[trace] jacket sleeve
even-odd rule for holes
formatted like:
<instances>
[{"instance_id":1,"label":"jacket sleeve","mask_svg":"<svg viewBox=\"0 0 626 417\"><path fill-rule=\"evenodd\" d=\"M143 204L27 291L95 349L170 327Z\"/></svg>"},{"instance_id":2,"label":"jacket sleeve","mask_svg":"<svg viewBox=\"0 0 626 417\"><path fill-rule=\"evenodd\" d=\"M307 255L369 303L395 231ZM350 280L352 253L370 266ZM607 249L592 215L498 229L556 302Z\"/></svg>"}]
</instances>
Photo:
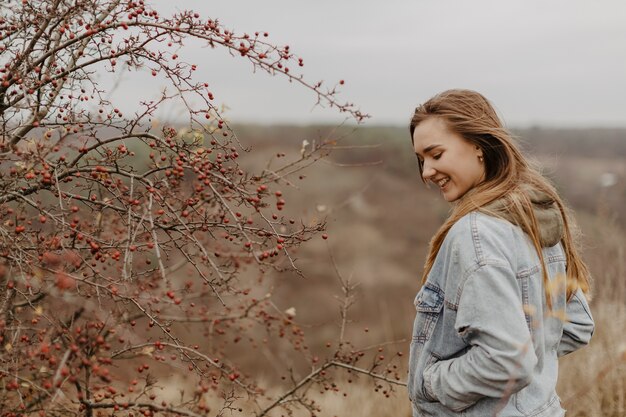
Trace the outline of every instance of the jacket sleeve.
<instances>
[{"instance_id":1,"label":"jacket sleeve","mask_svg":"<svg viewBox=\"0 0 626 417\"><path fill-rule=\"evenodd\" d=\"M484 397L502 397L518 391L530 383L537 360L532 344L530 332L526 323L518 286L514 271L506 261L485 263L469 276L464 284L460 298L455 326L457 332L471 348L465 354L456 358L436 362L424 370L424 393L430 399L441 403L448 408L457 412L469 407Z\"/></svg>"},{"instance_id":2,"label":"jacket sleeve","mask_svg":"<svg viewBox=\"0 0 626 417\"><path fill-rule=\"evenodd\" d=\"M594 331L594 322L591 314L590 309L582 290L578 289L567 303L565 310L565 320L563 324L563 333L557 351L559 357L570 353L588 344Z\"/></svg>"}]
</instances>

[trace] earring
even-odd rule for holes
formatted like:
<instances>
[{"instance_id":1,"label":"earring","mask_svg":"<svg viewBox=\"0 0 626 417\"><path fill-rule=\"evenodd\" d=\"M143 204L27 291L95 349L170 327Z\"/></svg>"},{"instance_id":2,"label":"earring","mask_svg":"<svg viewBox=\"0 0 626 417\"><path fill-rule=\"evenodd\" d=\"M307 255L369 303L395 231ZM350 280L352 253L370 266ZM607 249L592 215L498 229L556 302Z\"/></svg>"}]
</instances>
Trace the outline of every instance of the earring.
<instances>
[{"instance_id":1,"label":"earring","mask_svg":"<svg viewBox=\"0 0 626 417\"><path fill-rule=\"evenodd\" d=\"M478 155L478 159L480 163L481 161L481 164L484 160L484 159L483 155Z\"/></svg>"}]
</instances>

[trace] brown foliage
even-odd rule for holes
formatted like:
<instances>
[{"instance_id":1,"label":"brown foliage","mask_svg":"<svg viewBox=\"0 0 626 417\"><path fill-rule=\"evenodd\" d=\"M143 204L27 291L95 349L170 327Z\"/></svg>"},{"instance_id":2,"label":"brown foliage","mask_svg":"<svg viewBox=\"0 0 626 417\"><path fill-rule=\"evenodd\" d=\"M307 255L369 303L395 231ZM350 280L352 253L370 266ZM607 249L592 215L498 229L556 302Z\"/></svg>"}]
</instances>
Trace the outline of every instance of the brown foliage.
<instances>
[{"instance_id":1,"label":"brown foliage","mask_svg":"<svg viewBox=\"0 0 626 417\"><path fill-rule=\"evenodd\" d=\"M293 70L304 64L289 48L268 43L266 33L236 34L225 29L217 20L204 19L190 10L165 18L142 1L98 0L5 1L0 7L0 58L2 63L0 93L0 219L0 339L3 353L0 362L0 409L4 415L83 415L124 410L124 415L200 415L238 409L242 396L253 403L258 416L299 406L314 414L319 406L306 395L311 385L334 391L333 368L364 373L387 384L399 384L399 375L377 375L389 361L379 354L366 370L355 365L364 355L339 334L321 358L309 349L303 328L292 310L283 311L274 304L271 272L287 270L303 275L292 256L300 245L324 229L324 221L292 217L283 190L292 186L300 171L328 154L330 142L323 138L290 156L280 152L262 167L252 171L238 161L248 151L221 116L207 83L194 79L196 64L184 62L177 54L191 38L250 61L254 68L284 77L311 90L319 101L360 120L367 116L336 99L336 88L308 82ZM157 101L145 101L141 110L129 117L108 101L95 76L101 71L115 72L122 68L164 78L169 84ZM157 109L171 102L183 103L189 120L183 126L160 125L153 119ZM194 389L174 398L160 398L159 375L182 375ZM241 358L270 350L298 359L248 368ZM264 381L277 379L284 376L283 391L268 393ZM340 279L344 299L350 300L350 284ZM341 314L345 326L347 307Z\"/></svg>"}]
</instances>

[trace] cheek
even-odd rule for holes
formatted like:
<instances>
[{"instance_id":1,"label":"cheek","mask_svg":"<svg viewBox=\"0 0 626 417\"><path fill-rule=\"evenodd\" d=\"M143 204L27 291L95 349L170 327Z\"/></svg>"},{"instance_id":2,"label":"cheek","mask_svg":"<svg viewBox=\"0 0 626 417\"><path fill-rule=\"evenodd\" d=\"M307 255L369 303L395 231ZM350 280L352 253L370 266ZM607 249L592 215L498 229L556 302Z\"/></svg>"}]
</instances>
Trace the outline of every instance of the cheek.
<instances>
[{"instance_id":1,"label":"cheek","mask_svg":"<svg viewBox=\"0 0 626 417\"><path fill-rule=\"evenodd\" d=\"M459 164L457 173L459 173L463 181L466 185L471 186L475 185L482 181L484 174L484 169L483 165L479 162L477 157L475 158L465 158L462 164Z\"/></svg>"},{"instance_id":2,"label":"cheek","mask_svg":"<svg viewBox=\"0 0 626 417\"><path fill-rule=\"evenodd\" d=\"M473 176L475 179L474 183L477 184L481 182L485 179L485 168L483 163L477 162L474 167L474 172Z\"/></svg>"}]
</instances>

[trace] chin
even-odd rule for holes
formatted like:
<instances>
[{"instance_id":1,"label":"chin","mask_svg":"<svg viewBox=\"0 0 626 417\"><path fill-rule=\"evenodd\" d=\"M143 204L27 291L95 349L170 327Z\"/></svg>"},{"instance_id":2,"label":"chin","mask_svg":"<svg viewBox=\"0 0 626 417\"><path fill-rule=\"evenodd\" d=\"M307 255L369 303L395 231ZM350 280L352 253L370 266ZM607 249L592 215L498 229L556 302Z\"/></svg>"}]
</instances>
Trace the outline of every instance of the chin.
<instances>
[{"instance_id":1,"label":"chin","mask_svg":"<svg viewBox=\"0 0 626 417\"><path fill-rule=\"evenodd\" d=\"M444 200L451 203L459 199L459 196L455 195L457 194L449 193L444 193L443 196Z\"/></svg>"},{"instance_id":2,"label":"chin","mask_svg":"<svg viewBox=\"0 0 626 417\"><path fill-rule=\"evenodd\" d=\"M447 202L452 203L460 199L464 194L459 195L458 193L447 193L443 195L444 198Z\"/></svg>"}]
</instances>

